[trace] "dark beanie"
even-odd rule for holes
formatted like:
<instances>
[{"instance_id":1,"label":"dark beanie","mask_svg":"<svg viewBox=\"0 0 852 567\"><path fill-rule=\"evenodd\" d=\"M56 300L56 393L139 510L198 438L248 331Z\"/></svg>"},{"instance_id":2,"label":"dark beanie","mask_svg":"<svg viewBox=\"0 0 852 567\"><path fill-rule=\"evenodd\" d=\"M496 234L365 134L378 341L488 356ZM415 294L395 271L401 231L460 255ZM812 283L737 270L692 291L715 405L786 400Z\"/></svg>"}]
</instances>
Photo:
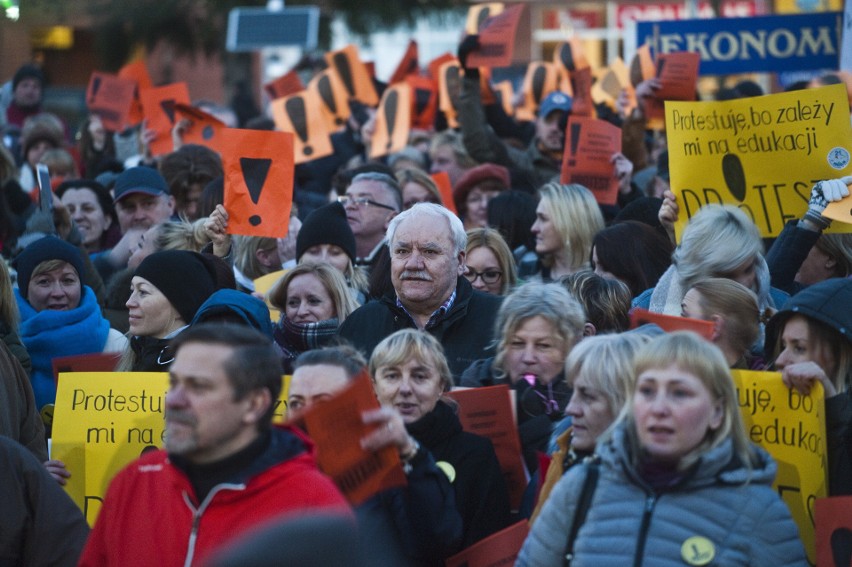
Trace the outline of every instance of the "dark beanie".
<instances>
[{"instance_id":1,"label":"dark beanie","mask_svg":"<svg viewBox=\"0 0 852 567\"><path fill-rule=\"evenodd\" d=\"M32 273L40 263L51 260L62 260L72 265L81 279L84 273L82 256L79 249L61 239L54 236L45 236L28 245L15 259L13 264L17 272L19 291L22 297L27 298L28 286Z\"/></svg>"},{"instance_id":2,"label":"dark beanie","mask_svg":"<svg viewBox=\"0 0 852 567\"><path fill-rule=\"evenodd\" d=\"M24 78L33 78L39 81L40 85L44 85L44 76L42 71L36 66L32 64L25 64L17 70L13 77L12 86L13 84L13 91Z\"/></svg>"},{"instance_id":3,"label":"dark beanie","mask_svg":"<svg viewBox=\"0 0 852 567\"><path fill-rule=\"evenodd\" d=\"M297 262L306 250L316 245L325 244L332 244L341 248L354 263L356 256L356 249L355 238L347 221L345 209L341 203L335 202L316 209L307 216L300 229L297 237L296 256Z\"/></svg>"},{"instance_id":4,"label":"dark beanie","mask_svg":"<svg viewBox=\"0 0 852 567\"><path fill-rule=\"evenodd\" d=\"M179 313L184 322L189 323L194 317L200 306L213 294L217 287L216 272L210 261L200 253L183 250L167 250L154 253L144 259L137 268L134 275L146 279L162 293Z\"/></svg>"}]
</instances>

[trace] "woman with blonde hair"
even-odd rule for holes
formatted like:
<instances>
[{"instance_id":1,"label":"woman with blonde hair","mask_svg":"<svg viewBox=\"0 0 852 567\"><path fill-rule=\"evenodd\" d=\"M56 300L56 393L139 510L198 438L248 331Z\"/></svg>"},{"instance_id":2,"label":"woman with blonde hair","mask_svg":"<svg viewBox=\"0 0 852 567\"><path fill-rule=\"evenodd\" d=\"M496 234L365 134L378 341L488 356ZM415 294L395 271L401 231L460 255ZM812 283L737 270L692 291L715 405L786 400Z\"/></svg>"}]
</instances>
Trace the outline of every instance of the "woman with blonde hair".
<instances>
[{"instance_id":1,"label":"woman with blonde hair","mask_svg":"<svg viewBox=\"0 0 852 567\"><path fill-rule=\"evenodd\" d=\"M397 171L395 175L401 190L403 205L403 210L409 209L416 204L422 202L427 202L437 204L442 204L441 196L437 186L430 176L424 170L413 168L408 168Z\"/></svg>"},{"instance_id":2,"label":"woman with blonde hair","mask_svg":"<svg viewBox=\"0 0 852 567\"><path fill-rule=\"evenodd\" d=\"M467 231L467 240L464 275L476 290L497 295L506 295L517 285L517 273L512 253L502 236L497 230L490 228L476 228Z\"/></svg>"},{"instance_id":3,"label":"woman with blonde hair","mask_svg":"<svg viewBox=\"0 0 852 567\"><path fill-rule=\"evenodd\" d=\"M662 335L639 349L634 361L637 385L620 418L596 445L599 462L575 466L559 481L544 505L518 557L517 566L563 566L568 555L572 565L618 566L627 564L672 565L681 563L756 566L807 565L804 550L788 508L772 487L777 467L767 452L750 443L740 414L735 387L722 353L714 346L690 331Z\"/></svg>"},{"instance_id":4,"label":"woman with blonde hair","mask_svg":"<svg viewBox=\"0 0 852 567\"><path fill-rule=\"evenodd\" d=\"M540 200L536 210L536 220L531 229L535 239L535 250L540 259L534 266L522 264L519 275L521 279L536 275L544 282L557 280L558 278L590 267L589 260L595 235L604 228L604 219L599 207L591 191L581 185L575 184L566 185L552 182L542 186L539 190Z\"/></svg>"},{"instance_id":5,"label":"woman with blonde hair","mask_svg":"<svg viewBox=\"0 0 852 567\"><path fill-rule=\"evenodd\" d=\"M281 312L281 318L273 327L273 339L283 349L285 372L290 373L296 358L303 352L324 346L336 339L339 325L359 306L351 294L341 273L328 263L302 263L289 271L269 290L268 301Z\"/></svg>"}]
</instances>

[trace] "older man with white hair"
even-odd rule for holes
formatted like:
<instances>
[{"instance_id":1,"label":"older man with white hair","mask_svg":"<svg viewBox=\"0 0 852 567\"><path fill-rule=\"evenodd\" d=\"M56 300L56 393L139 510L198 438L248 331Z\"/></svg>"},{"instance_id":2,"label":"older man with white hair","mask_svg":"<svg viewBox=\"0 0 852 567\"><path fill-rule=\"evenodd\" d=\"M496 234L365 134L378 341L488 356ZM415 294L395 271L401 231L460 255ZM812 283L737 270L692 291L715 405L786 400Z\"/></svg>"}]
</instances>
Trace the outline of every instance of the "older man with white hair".
<instances>
[{"instance_id":1,"label":"older man with white hair","mask_svg":"<svg viewBox=\"0 0 852 567\"><path fill-rule=\"evenodd\" d=\"M451 371L456 378L475 360L493 355L489 347L492 339L494 320L502 298L475 291L464 277L466 236L461 220L444 207L429 203L420 203L392 219L387 230L391 259L391 276L394 292L364 305L349 316L341 327L340 334L368 356L380 341L397 330L411 328L423 329L437 338L443 345Z\"/></svg>"}]
</instances>

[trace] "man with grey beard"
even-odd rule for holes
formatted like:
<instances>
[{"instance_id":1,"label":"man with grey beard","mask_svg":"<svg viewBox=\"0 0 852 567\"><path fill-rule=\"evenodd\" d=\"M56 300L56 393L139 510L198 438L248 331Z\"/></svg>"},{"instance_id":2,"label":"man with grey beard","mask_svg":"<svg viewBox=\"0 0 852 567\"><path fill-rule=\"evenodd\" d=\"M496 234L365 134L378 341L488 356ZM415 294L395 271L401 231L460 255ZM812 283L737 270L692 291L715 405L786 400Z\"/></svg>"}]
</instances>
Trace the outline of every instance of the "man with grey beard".
<instances>
[{"instance_id":1,"label":"man with grey beard","mask_svg":"<svg viewBox=\"0 0 852 567\"><path fill-rule=\"evenodd\" d=\"M285 514L321 511L352 515L345 500L332 481L317 470L312 442L296 429L270 424L282 386L280 357L267 337L252 329L232 324L199 324L181 333L172 344L176 356L169 372L169 388L165 398L165 450L148 452L120 472L111 483L81 561L80 566L201 564L230 543L262 523Z\"/></svg>"}]
</instances>

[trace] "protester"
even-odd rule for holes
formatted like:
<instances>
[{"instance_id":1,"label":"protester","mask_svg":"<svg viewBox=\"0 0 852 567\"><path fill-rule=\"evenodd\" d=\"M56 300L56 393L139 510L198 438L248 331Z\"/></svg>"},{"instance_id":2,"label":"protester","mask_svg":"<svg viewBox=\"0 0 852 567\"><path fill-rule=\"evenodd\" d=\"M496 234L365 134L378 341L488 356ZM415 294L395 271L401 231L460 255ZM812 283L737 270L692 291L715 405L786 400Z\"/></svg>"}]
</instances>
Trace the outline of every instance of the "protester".
<instances>
[{"instance_id":1,"label":"protester","mask_svg":"<svg viewBox=\"0 0 852 567\"><path fill-rule=\"evenodd\" d=\"M624 332L630 327L630 318L629 313L631 301L630 289L621 280L605 278L591 271L585 270L562 277L559 281L582 306L586 316L583 335L588 337L599 334Z\"/></svg>"},{"instance_id":2,"label":"protester","mask_svg":"<svg viewBox=\"0 0 852 567\"><path fill-rule=\"evenodd\" d=\"M102 120L97 114L90 114L83 122L78 130L77 141L77 149L79 153L82 165L81 177L94 180L96 176L109 169L113 164L117 163L114 135L104 127Z\"/></svg>"},{"instance_id":3,"label":"protester","mask_svg":"<svg viewBox=\"0 0 852 567\"><path fill-rule=\"evenodd\" d=\"M565 359L573 346L582 338L585 318L581 305L559 284L528 283L518 288L508 296L500 308L495 325L497 338L496 357L479 359L463 372L461 379L461 387L479 387L506 384L517 393L517 420L522 448L527 466L530 471L538 470L536 451L543 451L556 423L562 418L570 393L563 374Z\"/></svg>"},{"instance_id":4,"label":"protester","mask_svg":"<svg viewBox=\"0 0 852 567\"><path fill-rule=\"evenodd\" d=\"M380 250L385 243L385 232L391 219L402 209L402 199L400 189L394 177L383 173L365 172L355 176L346 190L346 194L337 199L345 206L348 222L356 241L357 265L371 266Z\"/></svg>"},{"instance_id":5,"label":"protester","mask_svg":"<svg viewBox=\"0 0 852 567\"><path fill-rule=\"evenodd\" d=\"M277 239L270 237L236 235L231 238L231 255L233 259L233 270L240 289L247 292L255 291L254 280L271 273L282 271L282 261L279 255Z\"/></svg>"},{"instance_id":6,"label":"protester","mask_svg":"<svg viewBox=\"0 0 852 567\"><path fill-rule=\"evenodd\" d=\"M273 335L273 331L269 308L263 301L249 294L232 289L217 289L201 306L190 323L191 326L207 322L211 322L239 324L253 328L271 339Z\"/></svg>"},{"instance_id":7,"label":"protester","mask_svg":"<svg viewBox=\"0 0 852 567\"><path fill-rule=\"evenodd\" d=\"M108 321L103 317L93 291L81 282L83 263L80 250L56 237L46 236L27 246L15 259L19 287L14 291L21 317L19 329L22 340L32 360L33 368L31 380L38 409L55 401L56 391L52 362L57 357L106 352L121 352L126 348L127 340L121 333L110 328Z\"/></svg>"},{"instance_id":8,"label":"protester","mask_svg":"<svg viewBox=\"0 0 852 567\"><path fill-rule=\"evenodd\" d=\"M494 197L488 204L488 226L499 231L512 251L516 266L526 263L535 263L537 259L535 252L535 237L531 231L532 226L536 220L536 213L537 201L530 193L514 190L509 190Z\"/></svg>"},{"instance_id":9,"label":"protester","mask_svg":"<svg viewBox=\"0 0 852 567\"><path fill-rule=\"evenodd\" d=\"M471 362L489 355L493 322L500 302L499 298L477 292L463 276L465 255L466 237L461 221L444 207L428 203L421 203L393 218L388 229L388 239L391 255L391 275L394 293L369 302L355 311L341 326L340 335L368 355L381 340L395 331L406 328L422 329L439 338L454 376L459 376Z\"/></svg>"},{"instance_id":10,"label":"protester","mask_svg":"<svg viewBox=\"0 0 852 567\"><path fill-rule=\"evenodd\" d=\"M323 346L336 339L339 327L358 306L348 289L341 273L327 263L304 263L290 270L273 286L268 295L269 302L281 312L281 318L274 326L273 332L275 341L283 350L285 372L291 373L293 363L300 353Z\"/></svg>"},{"instance_id":11,"label":"protester","mask_svg":"<svg viewBox=\"0 0 852 567\"><path fill-rule=\"evenodd\" d=\"M735 388L722 352L693 333L681 332L660 336L638 350L635 360L636 388L622 420L597 445L600 463L572 467L553 489L520 552L516 565L563 566L567 551L576 565L679 564L685 559L704 562L708 553L717 564L750 566L807 565L804 550L788 508L771 486L777 465L764 450L750 443L742 422ZM600 471L594 486L586 485L591 470ZM586 520L574 531L577 516Z\"/></svg>"},{"instance_id":12,"label":"protester","mask_svg":"<svg viewBox=\"0 0 852 567\"><path fill-rule=\"evenodd\" d=\"M408 460L416 458L421 451L428 451L436 462L447 463L441 468L449 476L455 495L455 502L463 522L462 548L467 547L507 526L509 519L509 497L505 482L491 442L486 439L464 431L452 406L442 400L442 395L453 387L453 379L439 342L429 334L416 329L404 329L389 336L377 345L370 359L370 369L377 398L384 408L393 408L401 415L407 431L414 442L409 444L406 454ZM386 420L384 412L377 412L374 419L380 424Z\"/></svg>"},{"instance_id":13,"label":"protester","mask_svg":"<svg viewBox=\"0 0 852 567\"><path fill-rule=\"evenodd\" d=\"M123 469L111 482L93 530L79 563L83 567L133 564L155 551L158 563L201 565L216 551L265 522L278 517L322 510L350 514L344 499L331 480L317 471L311 442L294 428L270 425L274 409L282 384L278 355L267 337L243 326L222 324L202 324L186 331L173 343L174 361L170 369L170 384L165 400L165 450L151 451Z\"/></svg>"},{"instance_id":14,"label":"protester","mask_svg":"<svg viewBox=\"0 0 852 567\"><path fill-rule=\"evenodd\" d=\"M620 280L629 286L632 297L636 297L644 291L655 286L659 279L671 264L671 257L674 247L670 241L648 225L637 221L624 221L615 223L594 235L591 251L591 267L599 275Z\"/></svg>"},{"instance_id":15,"label":"protester","mask_svg":"<svg viewBox=\"0 0 852 567\"><path fill-rule=\"evenodd\" d=\"M5 123L22 128L26 119L41 112L41 107L43 99L44 75L41 69L34 64L28 63L18 68L12 80L12 101L6 109Z\"/></svg>"},{"instance_id":16,"label":"protester","mask_svg":"<svg viewBox=\"0 0 852 567\"><path fill-rule=\"evenodd\" d=\"M434 174L444 172L448 176L451 186L455 186L466 172L478 164L469 154L459 134L453 130L445 130L436 134L432 139L429 152L431 163L430 173Z\"/></svg>"},{"instance_id":17,"label":"protester","mask_svg":"<svg viewBox=\"0 0 852 567\"><path fill-rule=\"evenodd\" d=\"M62 204L68 211L81 235L83 246L90 255L94 255L115 245L120 237L120 230L110 194L104 187L95 181L82 179L65 181L57 187L56 194Z\"/></svg>"},{"instance_id":18,"label":"protester","mask_svg":"<svg viewBox=\"0 0 852 567\"><path fill-rule=\"evenodd\" d=\"M37 166L46 152L51 149L61 148L64 143L64 132L62 123L54 114L42 113L27 118L21 133L21 144L23 161L21 165L19 181L23 190L33 196L38 192Z\"/></svg>"},{"instance_id":19,"label":"protester","mask_svg":"<svg viewBox=\"0 0 852 567\"><path fill-rule=\"evenodd\" d=\"M420 169L408 168L396 171L396 178L401 190L403 210L408 210L414 205L421 202L427 202L437 204L442 204L442 199L438 187L429 175Z\"/></svg>"},{"instance_id":20,"label":"protester","mask_svg":"<svg viewBox=\"0 0 852 567\"><path fill-rule=\"evenodd\" d=\"M516 268L511 251L499 232L490 228L478 228L467 231L467 240L464 275L475 290L496 295L507 295L517 284Z\"/></svg>"},{"instance_id":21,"label":"protester","mask_svg":"<svg viewBox=\"0 0 852 567\"><path fill-rule=\"evenodd\" d=\"M825 419L827 435L829 496L852 494L852 452L849 441L852 424L852 405L849 400L852 381L852 308L852 280L833 278L810 286L793 296L769 322L766 328L766 353L770 360L774 357L774 367L781 372L785 384L803 394L809 393L817 382L822 385L825 397Z\"/></svg>"},{"instance_id":22,"label":"protester","mask_svg":"<svg viewBox=\"0 0 852 567\"><path fill-rule=\"evenodd\" d=\"M159 170L169 188L169 193L175 198L175 212L192 221L200 218L200 209L199 205L202 191L209 182L224 175L220 155L203 145L189 144L163 157L159 164Z\"/></svg>"},{"instance_id":23,"label":"protester","mask_svg":"<svg viewBox=\"0 0 852 567\"><path fill-rule=\"evenodd\" d=\"M509 189L511 182L508 169L502 166L491 163L484 163L470 169L462 175L453 188L453 196L455 207L463 221L466 230L477 228L483 228L487 226L487 207L490 200L500 193Z\"/></svg>"}]
</instances>

